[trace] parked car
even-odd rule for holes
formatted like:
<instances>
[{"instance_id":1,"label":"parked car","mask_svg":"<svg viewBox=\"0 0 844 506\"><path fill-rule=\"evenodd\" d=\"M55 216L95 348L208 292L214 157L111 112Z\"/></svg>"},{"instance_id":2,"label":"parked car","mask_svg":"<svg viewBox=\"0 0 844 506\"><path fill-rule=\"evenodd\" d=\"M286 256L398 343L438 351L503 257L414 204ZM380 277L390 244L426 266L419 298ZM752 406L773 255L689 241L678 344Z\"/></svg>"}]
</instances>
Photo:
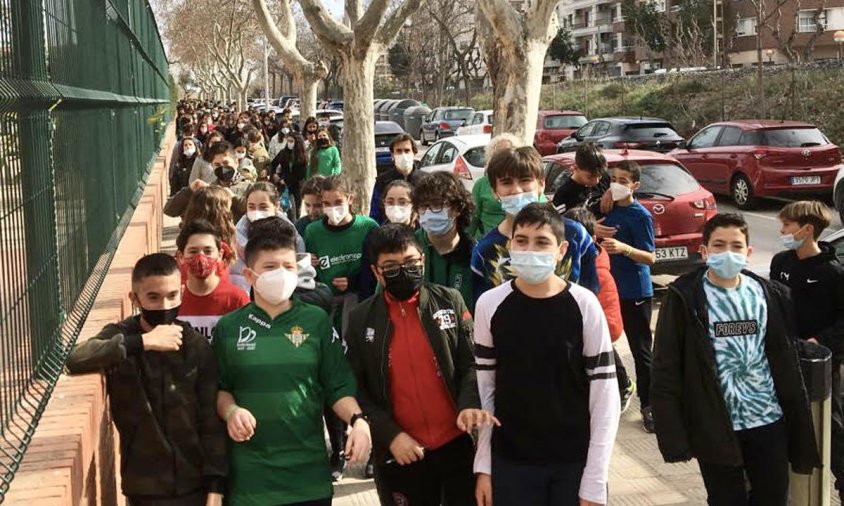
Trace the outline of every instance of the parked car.
<instances>
[{"instance_id":1,"label":"parked car","mask_svg":"<svg viewBox=\"0 0 844 506\"><path fill-rule=\"evenodd\" d=\"M327 108L328 109L334 110L343 111L344 107L344 101L342 100L333 100L328 103Z\"/></svg>"},{"instance_id":2,"label":"parked car","mask_svg":"<svg viewBox=\"0 0 844 506\"><path fill-rule=\"evenodd\" d=\"M568 137L561 140L557 147L557 153L574 151L583 143L591 141L604 149L634 149L654 151L666 153L676 148L683 139L675 130L671 124L665 120L657 118L629 117L611 117L591 120L574 132Z\"/></svg>"},{"instance_id":3,"label":"parked car","mask_svg":"<svg viewBox=\"0 0 844 506\"><path fill-rule=\"evenodd\" d=\"M279 98L279 105L282 109L287 108L291 108L291 101L295 100L299 101L297 96L283 96Z\"/></svg>"},{"instance_id":4,"label":"parked car","mask_svg":"<svg viewBox=\"0 0 844 506\"><path fill-rule=\"evenodd\" d=\"M833 198L835 207L843 224L844 222L844 166L842 166L837 173L834 184L834 194Z\"/></svg>"},{"instance_id":5,"label":"parked car","mask_svg":"<svg viewBox=\"0 0 844 506\"><path fill-rule=\"evenodd\" d=\"M390 145L393 139L398 135L406 133L397 123L390 121L376 121L374 129L375 133L376 169L379 174L388 169L394 165L390 151Z\"/></svg>"},{"instance_id":6,"label":"parked car","mask_svg":"<svg viewBox=\"0 0 844 506\"><path fill-rule=\"evenodd\" d=\"M717 194L729 195L740 209L750 209L755 206L759 197L793 195L830 195L842 161L839 150L815 125L799 122L767 120L724 121L707 126L671 154L682 162L704 187Z\"/></svg>"},{"instance_id":7,"label":"parked car","mask_svg":"<svg viewBox=\"0 0 844 506\"><path fill-rule=\"evenodd\" d=\"M420 132L420 139L423 145L428 145L429 141L436 142L442 138L455 135L457 128L463 125L463 121L468 121L474 113L474 109L465 107L439 107L434 109L426 120L422 125Z\"/></svg>"},{"instance_id":8,"label":"parked car","mask_svg":"<svg viewBox=\"0 0 844 506\"><path fill-rule=\"evenodd\" d=\"M471 191L475 181L484 175L486 162L485 150L491 138L490 134L480 134L478 135L454 136L435 142L427 151L421 159L420 165L422 170L427 172L440 171L452 171L463 183L467 190Z\"/></svg>"},{"instance_id":9,"label":"parked car","mask_svg":"<svg viewBox=\"0 0 844 506\"><path fill-rule=\"evenodd\" d=\"M457 128L456 135L466 135L491 134L493 125L493 110L481 110L474 113L469 121L463 126Z\"/></svg>"},{"instance_id":10,"label":"parked car","mask_svg":"<svg viewBox=\"0 0 844 506\"><path fill-rule=\"evenodd\" d=\"M713 194L701 186L689 172L674 157L650 151L626 150L604 150L610 169L625 160L634 161L642 168L640 187L635 196L653 215L657 263L652 268L653 274L680 274L704 263L698 251L702 241L702 232L704 224L717 213L717 205ZM570 152L543 157L546 181L545 190L547 199L552 202L554 193L569 176L576 155Z\"/></svg>"},{"instance_id":11,"label":"parked car","mask_svg":"<svg viewBox=\"0 0 844 506\"><path fill-rule=\"evenodd\" d=\"M582 113L575 111L539 111L533 145L542 156L550 155L557 153L557 144L587 123L587 119Z\"/></svg>"}]
</instances>

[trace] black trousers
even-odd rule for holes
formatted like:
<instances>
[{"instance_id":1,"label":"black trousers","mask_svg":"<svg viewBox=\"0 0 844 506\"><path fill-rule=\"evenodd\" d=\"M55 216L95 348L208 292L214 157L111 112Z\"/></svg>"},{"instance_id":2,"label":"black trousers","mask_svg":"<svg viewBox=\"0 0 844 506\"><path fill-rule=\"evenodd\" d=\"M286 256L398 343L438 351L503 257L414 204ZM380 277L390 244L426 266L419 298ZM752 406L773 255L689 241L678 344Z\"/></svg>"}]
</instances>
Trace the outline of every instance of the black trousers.
<instances>
[{"instance_id":1,"label":"black trousers","mask_svg":"<svg viewBox=\"0 0 844 506\"><path fill-rule=\"evenodd\" d=\"M735 432L739 442L745 466L731 466L701 462L699 464L708 496L708 505L713 506L786 506L788 502L789 470L786 427L782 419L774 423L760 427ZM750 484L751 490L747 493L745 475Z\"/></svg>"},{"instance_id":2,"label":"black trousers","mask_svg":"<svg viewBox=\"0 0 844 506\"><path fill-rule=\"evenodd\" d=\"M538 465L515 462L492 454L492 473L493 505L498 506L575 506L579 504L579 488L585 464L581 462Z\"/></svg>"},{"instance_id":3,"label":"black trousers","mask_svg":"<svg viewBox=\"0 0 844 506\"><path fill-rule=\"evenodd\" d=\"M623 363L621 358L613 346L613 354L616 368L616 372L618 387L621 394L626 390L629 380L626 369L623 364Z\"/></svg>"},{"instance_id":4,"label":"black trousers","mask_svg":"<svg viewBox=\"0 0 844 506\"><path fill-rule=\"evenodd\" d=\"M332 498L330 496L329 498L302 502L295 503L291 503L280 505L278 506L331 506L332 502Z\"/></svg>"},{"instance_id":5,"label":"black trousers","mask_svg":"<svg viewBox=\"0 0 844 506\"><path fill-rule=\"evenodd\" d=\"M640 299L620 299L620 306L624 328L634 361L636 376L638 397L642 408L650 407L650 392L653 336L650 330L652 302L652 298L644 298Z\"/></svg>"},{"instance_id":6,"label":"black trousers","mask_svg":"<svg viewBox=\"0 0 844 506\"><path fill-rule=\"evenodd\" d=\"M842 359L833 357L832 364L832 376L831 409L832 413L831 420L831 471L835 479L835 487L839 492L839 496L844 496L844 461L844 407L842 406L841 373Z\"/></svg>"},{"instance_id":7,"label":"black trousers","mask_svg":"<svg viewBox=\"0 0 844 506\"><path fill-rule=\"evenodd\" d=\"M130 506L205 506L207 498L207 492L203 490L198 490L185 495L169 497L143 496L127 496L127 504Z\"/></svg>"},{"instance_id":8,"label":"black trousers","mask_svg":"<svg viewBox=\"0 0 844 506\"><path fill-rule=\"evenodd\" d=\"M438 449L426 451L424 459L403 467L397 463L375 465L375 481L382 506L460 506L474 506L475 477L473 472L474 454L474 443L468 435L463 435Z\"/></svg>"}]
</instances>

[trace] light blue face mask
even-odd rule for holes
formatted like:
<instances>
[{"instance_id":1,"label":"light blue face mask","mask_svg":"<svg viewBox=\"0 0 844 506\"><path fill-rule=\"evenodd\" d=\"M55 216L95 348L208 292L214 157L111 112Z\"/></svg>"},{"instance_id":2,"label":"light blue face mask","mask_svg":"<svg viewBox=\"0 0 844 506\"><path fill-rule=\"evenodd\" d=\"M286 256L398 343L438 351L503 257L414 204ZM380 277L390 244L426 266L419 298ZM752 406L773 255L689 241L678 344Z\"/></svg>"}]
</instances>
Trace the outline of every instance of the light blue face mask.
<instances>
[{"instance_id":1,"label":"light blue face mask","mask_svg":"<svg viewBox=\"0 0 844 506\"><path fill-rule=\"evenodd\" d=\"M530 204L538 201L538 197L535 191L527 191L519 194L501 197L501 206L505 213L512 216L516 215L525 207Z\"/></svg>"},{"instance_id":2,"label":"light blue face mask","mask_svg":"<svg viewBox=\"0 0 844 506\"><path fill-rule=\"evenodd\" d=\"M518 277L528 284L533 285L541 283L550 277L554 272L556 268L556 261L554 253L526 251L510 251L510 264Z\"/></svg>"},{"instance_id":3,"label":"light blue face mask","mask_svg":"<svg viewBox=\"0 0 844 506\"><path fill-rule=\"evenodd\" d=\"M805 240L803 239L795 239L794 234L787 234L780 237L783 245L787 250L798 250L803 244Z\"/></svg>"},{"instance_id":4,"label":"light blue face mask","mask_svg":"<svg viewBox=\"0 0 844 506\"><path fill-rule=\"evenodd\" d=\"M747 264L747 257L741 254L728 251L723 253L709 254L706 261L708 267L719 277L723 279L732 279L736 277Z\"/></svg>"},{"instance_id":5,"label":"light blue face mask","mask_svg":"<svg viewBox=\"0 0 844 506\"><path fill-rule=\"evenodd\" d=\"M444 206L441 210L436 212L429 209L420 214L419 221L420 226L428 233L434 236L440 236L444 235L450 231L454 225L454 219L449 216L449 206Z\"/></svg>"}]
</instances>

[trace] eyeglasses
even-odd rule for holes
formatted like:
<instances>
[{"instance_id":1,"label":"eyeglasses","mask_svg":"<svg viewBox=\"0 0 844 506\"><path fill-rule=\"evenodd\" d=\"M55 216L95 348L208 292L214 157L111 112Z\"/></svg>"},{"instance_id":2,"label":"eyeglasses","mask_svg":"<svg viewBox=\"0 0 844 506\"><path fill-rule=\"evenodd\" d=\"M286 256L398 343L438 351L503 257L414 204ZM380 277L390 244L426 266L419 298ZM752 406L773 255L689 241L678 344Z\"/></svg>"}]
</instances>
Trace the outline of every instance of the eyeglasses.
<instances>
[{"instance_id":1,"label":"eyeglasses","mask_svg":"<svg viewBox=\"0 0 844 506\"><path fill-rule=\"evenodd\" d=\"M417 210L420 214L429 211L436 213L441 212L446 206L445 202L439 201L441 202L434 202L427 204L423 204L419 205Z\"/></svg>"},{"instance_id":2,"label":"eyeglasses","mask_svg":"<svg viewBox=\"0 0 844 506\"><path fill-rule=\"evenodd\" d=\"M403 270L409 274L420 274L422 270L422 259L412 259L414 260L409 260L402 264L389 264L380 267L382 274L385 278L393 278L399 275L402 270Z\"/></svg>"}]
</instances>

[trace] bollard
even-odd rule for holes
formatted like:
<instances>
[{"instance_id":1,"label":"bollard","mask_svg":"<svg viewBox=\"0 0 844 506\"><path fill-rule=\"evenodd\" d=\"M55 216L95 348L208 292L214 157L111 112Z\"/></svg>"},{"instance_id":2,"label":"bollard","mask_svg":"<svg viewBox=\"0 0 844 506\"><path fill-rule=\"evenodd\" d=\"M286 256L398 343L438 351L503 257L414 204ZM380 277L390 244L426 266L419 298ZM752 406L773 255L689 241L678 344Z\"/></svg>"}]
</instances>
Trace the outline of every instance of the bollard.
<instances>
[{"instance_id":1,"label":"bollard","mask_svg":"<svg viewBox=\"0 0 844 506\"><path fill-rule=\"evenodd\" d=\"M816 470L810 475L790 474L790 504L794 506L829 506L831 490L830 462L831 456L831 374L832 354L825 346L807 342L800 342L800 360L804 381L810 401L816 440L818 444L822 467Z\"/></svg>"}]
</instances>

